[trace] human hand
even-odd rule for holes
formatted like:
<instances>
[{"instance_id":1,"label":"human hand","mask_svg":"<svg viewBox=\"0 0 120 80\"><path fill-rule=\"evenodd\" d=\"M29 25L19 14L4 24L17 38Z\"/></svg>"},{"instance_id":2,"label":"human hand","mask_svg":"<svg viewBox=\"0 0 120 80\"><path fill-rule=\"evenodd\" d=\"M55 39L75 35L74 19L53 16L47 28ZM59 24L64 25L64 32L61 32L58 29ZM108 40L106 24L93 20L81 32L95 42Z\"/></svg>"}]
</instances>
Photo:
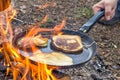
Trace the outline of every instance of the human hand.
<instances>
[{"instance_id":1,"label":"human hand","mask_svg":"<svg viewBox=\"0 0 120 80\"><path fill-rule=\"evenodd\" d=\"M109 20L115 15L115 11L117 6L117 1L119 0L101 0L101 1L94 5L93 8L94 14L95 14L101 9L105 9L105 14L104 18L105 20Z\"/></svg>"}]
</instances>

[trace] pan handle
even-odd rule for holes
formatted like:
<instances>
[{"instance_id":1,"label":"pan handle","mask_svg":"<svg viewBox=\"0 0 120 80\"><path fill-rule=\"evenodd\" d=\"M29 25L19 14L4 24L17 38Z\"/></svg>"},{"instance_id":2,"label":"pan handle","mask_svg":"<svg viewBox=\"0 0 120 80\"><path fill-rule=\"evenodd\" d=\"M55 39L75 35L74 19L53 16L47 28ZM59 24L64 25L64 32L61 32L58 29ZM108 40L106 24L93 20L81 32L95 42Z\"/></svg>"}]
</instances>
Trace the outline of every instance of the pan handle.
<instances>
[{"instance_id":1,"label":"pan handle","mask_svg":"<svg viewBox=\"0 0 120 80\"><path fill-rule=\"evenodd\" d=\"M89 31L97 21L99 21L104 15L105 11L106 10L102 9L99 11L93 16L84 24L83 25L79 30L80 31L85 32L85 33L89 32Z\"/></svg>"}]
</instances>

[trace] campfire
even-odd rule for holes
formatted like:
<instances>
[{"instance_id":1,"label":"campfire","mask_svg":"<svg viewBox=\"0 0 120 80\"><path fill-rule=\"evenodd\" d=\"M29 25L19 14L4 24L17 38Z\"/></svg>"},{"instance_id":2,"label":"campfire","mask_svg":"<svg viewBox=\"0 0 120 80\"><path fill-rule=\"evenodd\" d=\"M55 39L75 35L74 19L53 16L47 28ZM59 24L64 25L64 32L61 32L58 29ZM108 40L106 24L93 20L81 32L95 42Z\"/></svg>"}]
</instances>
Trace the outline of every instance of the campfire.
<instances>
[{"instance_id":1,"label":"campfire","mask_svg":"<svg viewBox=\"0 0 120 80\"><path fill-rule=\"evenodd\" d=\"M70 80L70 76L59 70L60 70L62 66L63 68L67 67L75 67L76 71L78 71L82 69L78 69L74 66L82 65L81 64L85 63L95 56L96 49L96 45L95 41L91 39L88 35L84 34L84 32L87 32L84 27L79 30L81 31L77 31L67 30L63 29L66 23L66 19L62 19L64 20L58 25L54 26L54 28L44 28L40 27L45 24L46 24L47 21L49 16L47 15L40 21L30 25L31 27L27 30L23 31L19 33L15 33L11 24L12 20L19 20L16 18L17 12L12 6L8 6L10 4L10 0L1 0L4 1L8 1L7 6L3 8L4 7L1 8L0 19L0 58L0 80L5 80L9 79L18 80ZM83 46L82 46L81 50L79 49L73 53L69 53L62 48L59 51L59 47L55 47L58 49L51 49L53 45L49 45L53 43L49 43L57 40L57 45L61 45L61 41L59 44L59 40L62 40L63 45L62 46L62 47L66 46L64 39L65 35L67 35L67 38L68 42L72 42L67 50L69 51L73 49L76 49L76 46L79 47L78 44L71 45L75 42L76 38ZM104 64L101 59L98 55L97 59L99 60L95 59L95 62L91 62L91 66L94 67L89 69L89 71L93 69L100 73L104 71ZM69 60L73 63L67 64L65 64L68 60L62 57L62 61L64 64L56 61L54 55L59 59L60 58L64 55L70 58ZM41 6L37 7L42 10L46 8L51 6L53 7L57 4L49 2ZM50 63L49 58L53 60L55 64L52 65L48 63L49 61ZM94 79L98 79L97 76L93 74L93 75L90 76L94 78ZM58 38L53 41L53 37L51 36L57 36ZM73 39L73 36L71 39L71 35L77 37ZM84 79L84 76L80 74L76 76L82 76ZM48 54L46 54L51 52L52 56ZM69 69L68 71L67 69L69 75L70 75ZM1 3L0 4L5 4L5 2ZM86 68L89 66L85 67L85 66L82 68ZM58 36L62 36L63 37L58 37ZM73 71L74 72L73 74L77 73ZM48 37L52 37L52 39L50 38ZM40 54L39 56L36 54ZM56 51L57 53L57 55L56 56ZM58 55L58 54L62 54L61 55ZM59 63L59 65L55 65L58 64ZM68 37L69 34L69 39Z\"/></svg>"},{"instance_id":2,"label":"campfire","mask_svg":"<svg viewBox=\"0 0 120 80\"><path fill-rule=\"evenodd\" d=\"M0 49L0 54L3 54L4 56L4 60L3 65L6 66L6 70L5 72L6 74L4 79L7 79L7 76L10 75L13 77L13 80L58 80L54 74L55 73L56 75L56 71L53 71L59 69L58 67L50 66L46 64L38 62L32 61L27 57L22 56L20 50L19 52L19 48L13 45L14 44L13 40L14 36L12 27L11 23L13 19L16 15L17 14L16 10L13 9L11 5L10 7L5 10L0 16L3 16L1 17L0 18L0 36L1 36L0 40L1 44ZM48 17L48 15L46 15L43 19L43 20L34 24L30 30L28 30L27 34L25 34L24 38L31 37L35 37L37 33L38 34L42 32L52 32L52 34L59 34L61 30L65 25L65 19L63 20L61 24L49 29L50 28L43 28L37 27L41 24L45 23L47 21ZM35 46L32 45L30 46L32 51L30 51L34 54L35 51L38 50L40 50ZM24 48L23 46L24 54L29 55L26 50L27 50L25 46ZM29 40L25 40L24 43L29 43ZM12 10L12 14L9 14L9 10ZM42 51L41 54L43 54ZM45 60L44 61L45 63Z\"/></svg>"}]
</instances>

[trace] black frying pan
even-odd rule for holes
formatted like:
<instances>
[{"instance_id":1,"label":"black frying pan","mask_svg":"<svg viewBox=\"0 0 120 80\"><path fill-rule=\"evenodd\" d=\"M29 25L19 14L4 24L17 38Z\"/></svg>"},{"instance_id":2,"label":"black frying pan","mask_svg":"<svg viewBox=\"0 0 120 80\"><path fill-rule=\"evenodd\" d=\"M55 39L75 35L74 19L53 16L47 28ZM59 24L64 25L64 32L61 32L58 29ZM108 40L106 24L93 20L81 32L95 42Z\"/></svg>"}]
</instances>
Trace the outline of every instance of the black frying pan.
<instances>
[{"instance_id":1,"label":"black frying pan","mask_svg":"<svg viewBox=\"0 0 120 80\"><path fill-rule=\"evenodd\" d=\"M73 54L65 53L63 51L63 55L64 54L67 56L72 58L73 62L73 64L71 65L55 65L49 64L47 65L54 66L63 67L67 67L79 65L84 63L88 61L92 58L93 58L96 53L96 45L95 41L90 38L86 33L89 32L89 31L92 27L100 18L104 16L104 10L102 10L100 11L88 20L88 22L87 22L76 32L77 31L66 30L62 30L63 34L73 35L77 35L81 37L82 38L82 42L84 46L83 50L84 51ZM51 47L51 40L49 40L48 46L43 48L40 48L40 50L44 52L49 53L53 51L57 51ZM13 39L14 46L16 46L16 44L17 40L24 36L27 32L28 31L26 31L21 33L17 35L15 35L15 37ZM20 54L25 57L27 57L24 55L24 51L20 50Z\"/></svg>"}]
</instances>

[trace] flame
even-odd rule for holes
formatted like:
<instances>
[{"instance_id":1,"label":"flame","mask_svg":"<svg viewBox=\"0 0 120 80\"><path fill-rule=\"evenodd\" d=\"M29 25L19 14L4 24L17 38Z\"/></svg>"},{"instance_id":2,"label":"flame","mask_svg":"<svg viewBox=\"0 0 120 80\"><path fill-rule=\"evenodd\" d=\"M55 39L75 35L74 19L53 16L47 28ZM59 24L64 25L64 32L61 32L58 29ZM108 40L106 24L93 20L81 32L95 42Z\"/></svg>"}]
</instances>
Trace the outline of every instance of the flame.
<instances>
[{"instance_id":1,"label":"flame","mask_svg":"<svg viewBox=\"0 0 120 80\"><path fill-rule=\"evenodd\" d=\"M42 9L44 9L48 7L52 7L56 6L56 3L54 2L48 2L43 5L39 6L40 11Z\"/></svg>"},{"instance_id":2,"label":"flame","mask_svg":"<svg viewBox=\"0 0 120 80\"><path fill-rule=\"evenodd\" d=\"M0 3L0 11L2 11L8 8L10 4L11 0L1 0Z\"/></svg>"},{"instance_id":3,"label":"flame","mask_svg":"<svg viewBox=\"0 0 120 80\"><path fill-rule=\"evenodd\" d=\"M8 67L7 69L6 76L6 78L8 74L12 73L13 79L14 80L56 80L56 79L52 73L53 68L54 69L58 69L57 67L53 67L46 65L48 64L43 64L36 62L34 63L30 61L28 57L24 57L20 55L19 49L15 47L14 48L12 44L13 36L13 30L11 24L12 20L15 16L17 14L16 9L15 11L12 7L12 12L13 12L11 16L9 15L7 10L1 15L0 20L0 34L1 38L0 41L2 44L2 46L0 48L0 52L3 52L5 57L5 61L4 65ZM52 28L41 28L37 26L39 25L46 22L48 18L48 15L46 15L43 20L33 25L31 29L29 31L25 36L26 37L33 37L40 32L53 32L53 34L60 33L64 26L65 26L66 20L65 18L60 25L58 25L51 29ZM32 51L34 52L37 48L36 46L30 46L32 47ZM24 49L25 51L26 53L26 48ZM25 42L27 42L26 40ZM11 10L11 7L10 8Z\"/></svg>"}]
</instances>

